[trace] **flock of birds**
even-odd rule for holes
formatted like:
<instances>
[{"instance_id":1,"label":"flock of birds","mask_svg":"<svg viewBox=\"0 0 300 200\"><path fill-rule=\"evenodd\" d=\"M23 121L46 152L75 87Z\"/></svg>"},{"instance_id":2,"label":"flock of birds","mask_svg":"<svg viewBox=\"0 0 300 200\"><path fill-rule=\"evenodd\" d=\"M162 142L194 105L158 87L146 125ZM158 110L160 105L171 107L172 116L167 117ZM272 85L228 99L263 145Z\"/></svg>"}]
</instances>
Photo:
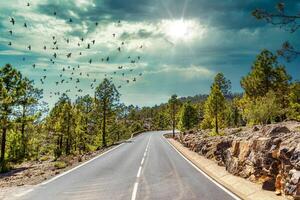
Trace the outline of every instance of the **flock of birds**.
<instances>
[{"instance_id":1,"label":"flock of birds","mask_svg":"<svg viewBox=\"0 0 300 200\"><path fill-rule=\"evenodd\" d=\"M52 35L48 41L48 44L43 44L39 48L49 54L49 66L53 65L54 66L61 65L58 59L61 58L70 61L75 61L71 59L73 58L75 53L79 56L88 55L89 50L93 49L97 41L95 39L89 40L86 38L82 37L77 41L72 41L68 38L63 38L62 40L54 35ZM59 96L63 93L75 93L75 97L81 96L85 93L85 89L80 85L81 81L89 80L89 85L90 89L95 89L97 81L102 81L95 78L90 78L90 74L85 72L81 65L77 63L76 65L72 62L73 66L68 64L65 66L61 66L60 74L59 72L55 81L56 86L55 91L51 91L49 97L54 98L55 96ZM140 62L141 58L140 56L126 56L128 60L128 66L118 66L117 69L109 74L105 74L105 77L112 81L118 77L122 77L121 80L122 81L117 87L119 90L123 85L138 81L137 80L137 77L141 77L143 75L141 72L136 74L132 76L134 72L136 65ZM91 58L88 59L86 65L90 65L97 62L110 64L113 57L105 55L107 56L101 56L101 58L96 60ZM59 44L60 45L65 47L72 42L78 47L79 53L77 52L71 51L66 54L60 52ZM41 76L39 81L42 85L46 84L47 79L47 68L44 68ZM14 32L13 28L17 23L16 19L11 16L10 21L12 29L8 31L13 40ZM122 41L116 48L116 53L120 54L124 51L125 45L125 41ZM69 84L72 88L70 89L62 90L64 84ZM33 50L33 46L29 44L25 49L29 52ZM27 29L29 25L27 22L22 22L24 29ZM112 32L111 39L117 39L117 34ZM73 24L73 18L68 18L70 19L66 20L69 24ZM9 46L14 46L12 39L11 41L7 42ZM37 64L31 63L33 69L37 69ZM144 49L143 44L136 47L139 49ZM96 21L93 25L97 27L100 24ZM52 15L56 16L58 14L55 10ZM115 22L119 25L121 25L121 21ZM21 58L25 63L26 57ZM31 7L30 3L27 3L26 6Z\"/></svg>"}]
</instances>

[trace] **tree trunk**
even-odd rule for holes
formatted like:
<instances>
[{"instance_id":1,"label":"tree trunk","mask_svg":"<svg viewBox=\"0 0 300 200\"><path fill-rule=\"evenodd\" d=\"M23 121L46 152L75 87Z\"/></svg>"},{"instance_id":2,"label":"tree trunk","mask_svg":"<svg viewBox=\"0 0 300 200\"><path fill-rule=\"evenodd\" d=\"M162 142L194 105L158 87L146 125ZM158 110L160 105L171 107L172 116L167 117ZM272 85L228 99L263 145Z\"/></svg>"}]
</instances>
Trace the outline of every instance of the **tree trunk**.
<instances>
[{"instance_id":1,"label":"tree trunk","mask_svg":"<svg viewBox=\"0 0 300 200\"><path fill-rule=\"evenodd\" d=\"M2 129L2 136L1 149L0 164L0 171L3 170L3 169L5 165L5 155L6 141L6 137L7 129L5 124Z\"/></svg>"},{"instance_id":2,"label":"tree trunk","mask_svg":"<svg viewBox=\"0 0 300 200\"><path fill-rule=\"evenodd\" d=\"M215 131L218 135L218 115L216 115L215 118Z\"/></svg>"}]
</instances>

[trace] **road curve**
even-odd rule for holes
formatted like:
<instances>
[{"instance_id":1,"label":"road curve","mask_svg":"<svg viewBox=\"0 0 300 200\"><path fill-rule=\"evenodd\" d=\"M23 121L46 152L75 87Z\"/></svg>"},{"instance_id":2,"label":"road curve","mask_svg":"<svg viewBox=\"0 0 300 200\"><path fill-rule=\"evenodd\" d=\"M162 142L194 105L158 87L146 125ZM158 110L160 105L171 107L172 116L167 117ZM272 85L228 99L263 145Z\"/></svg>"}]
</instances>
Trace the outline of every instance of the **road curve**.
<instances>
[{"instance_id":1,"label":"road curve","mask_svg":"<svg viewBox=\"0 0 300 200\"><path fill-rule=\"evenodd\" d=\"M67 199L78 200L142 200L170 200L197 200L224 200L235 199L234 196L227 192L207 178L181 156L166 140L163 136L164 131L146 132L127 142L117 147L111 151L72 171L55 179L45 182L24 193L19 199L32 200L63 200Z\"/></svg>"}]
</instances>

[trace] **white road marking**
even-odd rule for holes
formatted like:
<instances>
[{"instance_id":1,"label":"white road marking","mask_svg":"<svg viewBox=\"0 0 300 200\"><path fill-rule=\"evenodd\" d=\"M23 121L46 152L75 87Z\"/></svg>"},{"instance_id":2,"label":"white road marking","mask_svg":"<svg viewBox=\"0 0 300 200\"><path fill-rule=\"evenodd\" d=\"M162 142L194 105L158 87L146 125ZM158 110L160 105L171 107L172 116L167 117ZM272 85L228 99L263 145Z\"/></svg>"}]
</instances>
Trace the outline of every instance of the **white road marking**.
<instances>
[{"instance_id":1,"label":"white road marking","mask_svg":"<svg viewBox=\"0 0 300 200\"><path fill-rule=\"evenodd\" d=\"M143 165L145 157L144 156L141 162L141 167Z\"/></svg>"},{"instance_id":2,"label":"white road marking","mask_svg":"<svg viewBox=\"0 0 300 200\"><path fill-rule=\"evenodd\" d=\"M138 182L135 182L134 186L131 200L135 200L136 198L138 186Z\"/></svg>"},{"instance_id":3,"label":"white road marking","mask_svg":"<svg viewBox=\"0 0 300 200\"><path fill-rule=\"evenodd\" d=\"M229 190L219 183L209 176L203 171L199 168L193 163L188 159L179 151L163 136L163 137L172 148L182 157L198 171L202 174L208 179L220 188L225 192L235 199L236 200L241 200L241 198L240 198Z\"/></svg>"},{"instance_id":4,"label":"white road marking","mask_svg":"<svg viewBox=\"0 0 300 200\"><path fill-rule=\"evenodd\" d=\"M131 200L136 200L136 198L138 187L138 182L141 175L142 167L143 164L146 156L147 154L148 149L151 137L153 136L151 135L150 135L145 151L140 165L138 170L136 178L137 178L136 182L135 182L132 194Z\"/></svg>"},{"instance_id":5,"label":"white road marking","mask_svg":"<svg viewBox=\"0 0 300 200\"><path fill-rule=\"evenodd\" d=\"M142 166L140 166L137 174L137 178L139 178L141 174Z\"/></svg>"},{"instance_id":6,"label":"white road marking","mask_svg":"<svg viewBox=\"0 0 300 200\"><path fill-rule=\"evenodd\" d=\"M23 192L19 193L18 193L13 196L17 197L20 197L32 191L33 191L33 189L29 189Z\"/></svg>"},{"instance_id":7,"label":"white road marking","mask_svg":"<svg viewBox=\"0 0 300 200\"><path fill-rule=\"evenodd\" d=\"M50 179L41 183L36 186L35 187L35 188L42 185L45 185L65 175L85 165L106 154L118 148L124 144L125 143L121 143L121 144L95 157L75 167L67 171L65 171L65 172ZM26 195L28 193L33 191L35 189L33 188L31 189L30 189L18 194L16 194L13 196L20 197Z\"/></svg>"},{"instance_id":8,"label":"white road marking","mask_svg":"<svg viewBox=\"0 0 300 200\"><path fill-rule=\"evenodd\" d=\"M67 171L57 176L53 177L53 178L41 183L40 185L44 185L49 183L69 173L87 164L104 155L118 148L124 144L125 143L121 143L121 144L107 151L106 151L103 153L85 162Z\"/></svg>"}]
</instances>

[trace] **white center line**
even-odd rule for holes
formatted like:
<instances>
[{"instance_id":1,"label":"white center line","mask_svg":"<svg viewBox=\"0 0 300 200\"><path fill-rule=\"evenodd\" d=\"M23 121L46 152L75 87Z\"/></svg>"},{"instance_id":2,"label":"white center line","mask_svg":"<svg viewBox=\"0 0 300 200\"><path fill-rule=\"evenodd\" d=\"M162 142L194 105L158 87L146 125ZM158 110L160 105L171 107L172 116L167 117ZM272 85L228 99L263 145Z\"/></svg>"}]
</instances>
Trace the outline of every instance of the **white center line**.
<instances>
[{"instance_id":1,"label":"white center line","mask_svg":"<svg viewBox=\"0 0 300 200\"><path fill-rule=\"evenodd\" d=\"M141 174L142 166L140 166L137 174L137 178L139 178Z\"/></svg>"},{"instance_id":2,"label":"white center line","mask_svg":"<svg viewBox=\"0 0 300 200\"><path fill-rule=\"evenodd\" d=\"M152 135L150 135L145 151L140 165L138 171L136 178L137 178L136 182L135 182L132 195L131 200L136 200L136 198L138 187L138 181L141 175L142 168L145 158L147 154L148 149L150 141Z\"/></svg>"},{"instance_id":3,"label":"white center line","mask_svg":"<svg viewBox=\"0 0 300 200\"><path fill-rule=\"evenodd\" d=\"M136 198L137 191L138 187L138 182L135 182L133 191L131 200L135 200Z\"/></svg>"}]
</instances>

